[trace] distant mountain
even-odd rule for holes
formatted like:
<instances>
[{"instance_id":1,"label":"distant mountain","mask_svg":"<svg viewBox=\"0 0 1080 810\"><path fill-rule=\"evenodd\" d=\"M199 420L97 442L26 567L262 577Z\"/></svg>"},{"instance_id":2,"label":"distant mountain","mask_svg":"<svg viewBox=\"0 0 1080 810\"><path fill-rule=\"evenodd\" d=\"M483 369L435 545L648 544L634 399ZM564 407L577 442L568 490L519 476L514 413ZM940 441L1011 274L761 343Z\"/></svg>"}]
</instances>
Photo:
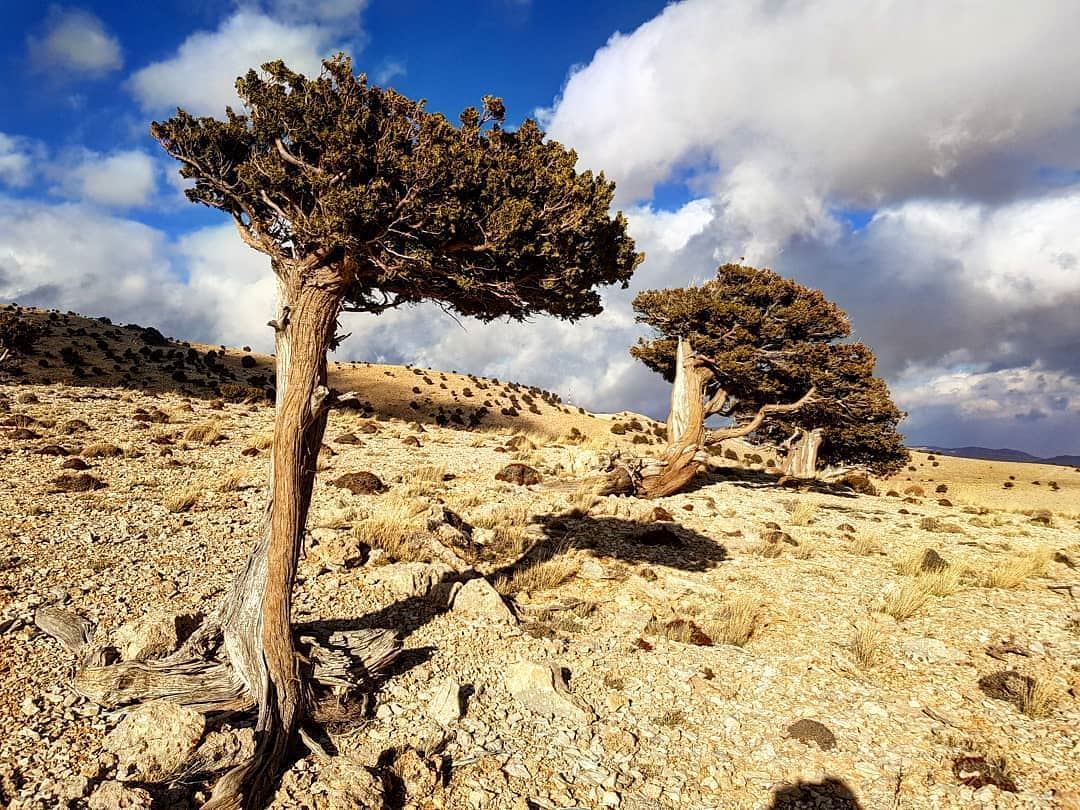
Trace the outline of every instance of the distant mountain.
<instances>
[{"instance_id":1,"label":"distant mountain","mask_svg":"<svg viewBox=\"0 0 1080 810\"><path fill-rule=\"evenodd\" d=\"M957 457L987 460L1045 464L1072 467L1080 467L1080 455L1060 455L1048 458L1038 457L1022 451L1006 448L993 449L976 446L955 448L931 447L918 448L928 452Z\"/></svg>"}]
</instances>

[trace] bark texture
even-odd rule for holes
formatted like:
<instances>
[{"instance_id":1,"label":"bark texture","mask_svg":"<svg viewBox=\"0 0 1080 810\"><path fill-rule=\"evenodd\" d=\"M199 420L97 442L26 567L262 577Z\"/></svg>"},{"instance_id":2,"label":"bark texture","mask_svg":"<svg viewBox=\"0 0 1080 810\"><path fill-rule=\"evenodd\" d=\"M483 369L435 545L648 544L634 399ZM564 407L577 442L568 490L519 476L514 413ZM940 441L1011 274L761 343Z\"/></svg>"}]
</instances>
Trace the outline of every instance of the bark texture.
<instances>
[{"instance_id":1,"label":"bark texture","mask_svg":"<svg viewBox=\"0 0 1080 810\"><path fill-rule=\"evenodd\" d=\"M817 478L818 454L825 435L823 429L818 428L810 431L800 430L790 445L790 449L783 466L784 472L789 475L799 478Z\"/></svg>"}]
</instances>

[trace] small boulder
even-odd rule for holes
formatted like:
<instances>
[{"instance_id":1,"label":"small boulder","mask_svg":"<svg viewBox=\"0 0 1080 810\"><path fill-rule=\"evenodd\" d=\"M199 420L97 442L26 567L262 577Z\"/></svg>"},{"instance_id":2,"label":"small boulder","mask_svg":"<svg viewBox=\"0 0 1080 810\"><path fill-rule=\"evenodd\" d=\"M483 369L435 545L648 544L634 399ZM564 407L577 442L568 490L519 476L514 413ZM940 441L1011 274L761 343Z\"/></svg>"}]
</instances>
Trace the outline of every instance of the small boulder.
<instances>
[{"instance_id":1,"label":"small boulder","mask_svg":"<svg viewBox=\"0 0 1080 810\"><path fill-rule=\"evenodd\" d=\"M103 740L103 747L118 757L117 769L123 781L161 782L175 774L191 757L202 738L205 728L205 718L198 712L165 700L155 700L141 705L130 712Z\"/></svg>"},{"instance_id":2,"label":"small boulder","mask_svg":"<svg viewBox=\"0 0 1080 810\"><path fill-rule=\"evenodd\" d=\"M160 658L174 651L178 645L177 618L176 614L160 613L152 613L126 623L116 630L113 636L113 643L124 661L146 660Z\"/></svg>"},{"instance_id":3,"label":"small boulder","mask_svg":"<svg viewBox=\"0 0 1080 810\"><path fill-rule=\"evenodd\" d=\"M354 494L378 494L386 490L385 484L375 474L368 471L360 471L344 474L330 482L334 486L345 489Z\"/></svg>"},{"instance_id":4,"label":"small boulder","mask_svg":"<svg viewBox=\"0 0 1080 810\"><path fill-rule=\"evenodd\" d=\"M427 715L442 725L447 726L463 717L462 694L461 686L454 678L446 677L437 682L427 708Z\"/></svg>"},{"instance_id":5,"label":"small boulder","mask_svg":"<svg viewBox=\"0 0 1080 810\"><path fill-rule=\"evenodd\" d=\"M452 608L454 612L475 618L508 623L517 623L514 615L506 605L501 596L484 577L476 577L463 584L453 596Z\"/></svg>"},{"instance_id":6,"label":"small boulder","mask_svg":"<svg viewBox=\"0 0 1080 810\"><path fill-rule=\"evenodd\" d=\"M538 471L527 465L520 463L511 463L499 471L495 476L496 480L502 481L518 485L525 486L539 484L542 480Z\"/></svg>"},{"instance_id":7,"label":"small boulder","mask_svg":"<svg viewBox=\"0 0 1080 810\"><path fill-rule=\"evenodd\" d=\"M927 548L923 553L920 562L920 570L929 573L934 573L942 571L949 567L948 563L935 549Z\"/></svg>"},{"instance_id":8,"label":"small boulder","mask_svg":"<svg viewBox=\"0 0 1080 810\"><path fill-rule=\"evenodd\" d=\"M97 490L105 487L106 485L103 481L87 473L80 473L76 474L68 473L64 473L53 480L54 492L83 492Z\"/></svg>"},{"instance_id":9,"label":"small boulder","mask_svg":"<svg viewBox=\"0 0 1080 810\"><path fill-rule=\"evenodd\" d=\"M836 739L832 731L823 724L818 721L810 719L802 719L788 727L787 733L790 738L798 740L808 745L812 742L822 750L829 750L835 747Z\"/></svg>"},{"instance_id":10,"label":"small boulder","mask_svg":"<svg viewBox=\"0 0 1080 810\"><path fill-rule=\"evenodd\" d=\"M79 457L72 457L65 460L61 465L61 469L81 471L89 469L91 465Z\"/></svg>"},{"instance_id":11,"label":"small boulder","mask_svg":"<svg viewBox=\"0 0 1080 810\"><path fill-rule=\"evenodd\" d=\"M674 522L674 517L668 510L661 506L655 506L649 514L648 520L652 522Z\"/></svg>"},{"instance_id":12,"label":"small boulder","mask_svg":"<svg viewBox=\"0 0 1080 810\"><path fill-rule=\"evenodd\" d=\"M859 472L848 474L841 479L839 483L849 487L857 493L872 496L878 495L878 491L871 481L869 475Z\"/></svg>"},{"instance_id":13,"label":"small boulder","mask_svg":"<svg viewBox=\"0 0 1080 810\"><path fill-rule=\"evenodd\" d=\"M542 715L560 717L582 723L590 722L593 718L593 713L582 701L571 694L560 670L550 665L523 660L511 666L507 673L507 688L518 701L531 710Z\"/></svg>"},{"instance_id":14,"label":"small boulder","mask_svg":"<svg viewBox=\"0 0 1080 810\"><path fill-rule=\"evenodd\" d=\"M88 810L149 810L153 805L151 796L145 789L126 786L116 781L107 781L100 784L89 797L87 805Z\"/></svg>"},{"instance_id":15,"label":"small boulder","mask_svg":"<svg viewBox=\"0 0 1080 810\"><path fill-rule=\"evenodd\" d=\"M941 641L933 638L915 638L906 640L901 643L902 652L911 660L922 663L955 663L964 660L964 654L949 647Z\"/></svg>"}]
</instances>

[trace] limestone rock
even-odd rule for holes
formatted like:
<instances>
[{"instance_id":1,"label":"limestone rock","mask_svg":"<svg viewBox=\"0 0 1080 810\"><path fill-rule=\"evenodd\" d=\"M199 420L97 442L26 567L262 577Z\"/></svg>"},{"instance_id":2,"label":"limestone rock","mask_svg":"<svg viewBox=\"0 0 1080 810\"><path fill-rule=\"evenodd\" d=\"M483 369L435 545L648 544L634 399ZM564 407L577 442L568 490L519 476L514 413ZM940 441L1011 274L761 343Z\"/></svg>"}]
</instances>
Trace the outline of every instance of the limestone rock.
<instances>
[{"instance_id":1,"label":"limestone rock","mask_svg":"<svg viewBox=\"0 0 1080 810\"><path fill-rule=\"evenodd\" d=\"M403 562L380 567L374 570L368 581L373 584L377 582L389 588L395 595L403 597L422 596L428 594L435 585L444 580L451 572L450 567L439 563Z\"/></svg>"},{"instance_id":2,"label":"limestone rock","mask_svg":"<svg viewBox=\"0 0 1080 810\"><path fill-rule=\"evenodd\" d=\"M461 686L455 679L447 677L441 680L436 684L433 695L428 705L428 716L445 726L449 725L462 717L463 713L461 694Z\"/></svg>"},{"instance_id":3,"label":"limestone rock","mask_svg":"<svg viewBox=\"0 0 1080 810\"><path fill-rule=\"evenodd\" d=\"M103 747L118 757L118 773L126 773L128 778L151 782L162 781L172 775L190 758L202 738L205 728L205 719L200 713L165 700L156 700L141 705L132 711L103 739Z\"/></svg>"},{"instance_id":4,"label":"limestone rock","mask_svg":"<svg viewBox=\"0 0 1080 810\"><path fill-rule=\"evenodd\" d=\"M501 596L485 578L477 577L463 584L453 597L452 607L453 611L470 617L486 619L492 621L511 623L517 623L514 615L506 605Z\"/></svg>"},{"instance_id":5,"label":"limestone rock","mask_svg":"<svg viewBox=\"0 0 1080 810\"><path fill-rule=\"evenodd\" d=\"M158 613L148 614L124 624L113 634L113 643L124 661L145 660L163 657L176 649L178 644L177 627L177 617L174 613Z\"/></svg>"},{"instance_id":6,"label":"limestone rock","mask_svg":"<svg viewBox=\"0 0 1080 810\"><path fill-rule=\"evenodd\" d=\"M361 762L348 755L333 756L320 770L318 777L309 792L316 797L314 805L315 810L382 810L386 805L385 789L382 780Z\"/></svg>"},{"instance_id":7,"label":"limestone rock","mask_svg":"<svg viewBox=\"0 0 1080 810\"><path fill-rule=\"evenodd\" d=\"M115 781L109 781L101 784L97 787L88 799L87 810L139 810L152 808L152 797L147 791L140 788L132 788Z\"/></svg>"},{"instance_id":8,"label":"limestone rock","mask_svg":"<svg viewBox=\"0 0 1080 810\"><path fill-rule=\"evenodd\" d=\"M958 651L951 649L938 639L930 638L917 638L905 640L901 645L904 654L913 661L928 663L948 663L963 660L964 655Z\"/></svg>"},{"instance_id":9,"label":"limestone rock","mask_svg":"<svg viewBox=\"0 0 1080 810\"><path fill-rule=\"evenodd\" d=\"M560 670L548 664L541 664L525 660L510 666L507 675L507 687L513 696L526 707L539 714L560 717L583 723L590 722L593 718L593 713L582 701L571 694Z\"/></svg>"}]
</instances>

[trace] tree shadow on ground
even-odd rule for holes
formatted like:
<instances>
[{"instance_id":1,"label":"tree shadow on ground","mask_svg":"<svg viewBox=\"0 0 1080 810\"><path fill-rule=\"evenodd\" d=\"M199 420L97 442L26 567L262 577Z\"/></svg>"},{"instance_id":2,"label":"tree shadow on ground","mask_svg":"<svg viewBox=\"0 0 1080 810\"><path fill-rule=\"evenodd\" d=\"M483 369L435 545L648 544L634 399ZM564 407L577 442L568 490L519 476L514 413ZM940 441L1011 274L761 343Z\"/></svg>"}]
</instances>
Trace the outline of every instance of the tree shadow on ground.
<instances>
[{"instance_id":1,"label":"tree shadow on ground","mask_svg":"<svg viewBox=\"0 0 1080 810\"><path fill-rule=\"evenodd\" d=\"M331 631L367 628L394 628L405 638L448 610L449 597L456 583L463 584L482 575L491 580L512 575L516 571L541 564L574 550L588 550L595 556L650 566L662 566L686 571L701 572L710 570L727 558L727 548L711 538L673 522L640 523L615 517L571 516L564 514L548 514L535 519L543 535L522 557L487 571L486 575L475 569L447 573L425 593L407 597L356 619L319 620L319 624Z\"/></svg>"},{"instance_id":2,"label":"tree shadow on ground","mask_svg":"<svg viewBox=\"0 0 1080 810\"><path fill-rule=\"evenodd\" d=\"M861 810L862 806L851 788L842 780L830 777L820 782L800 782L780 787L773 794L768 810Z\"/></svg>"}]
</instances>

